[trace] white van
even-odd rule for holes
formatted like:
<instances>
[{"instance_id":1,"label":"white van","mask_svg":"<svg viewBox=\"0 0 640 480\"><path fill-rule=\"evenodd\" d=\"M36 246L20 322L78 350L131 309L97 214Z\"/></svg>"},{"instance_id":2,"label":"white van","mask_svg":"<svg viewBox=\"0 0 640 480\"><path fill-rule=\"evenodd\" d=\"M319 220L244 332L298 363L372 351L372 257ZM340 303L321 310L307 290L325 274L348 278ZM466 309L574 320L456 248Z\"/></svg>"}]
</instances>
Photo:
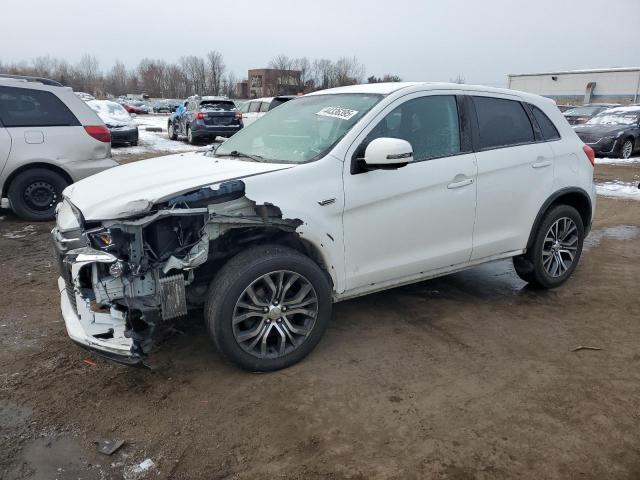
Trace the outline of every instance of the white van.
<instances>
[{"instance_id":1,"label":"white van","mask_svg":"<svg viewBox=\"0 0 640 480\"><path fill-rule=\"evenodd\" d=\"M117 165L111 158L111 136L109 130L91 108L69 88L50 80L31 77L0 76L0 206L11 209L20 217L30 220L48 220L54 218L55 208L62 198L62 190L73 182Z\"/></svg>"},{"instance_id":2,"label":"white van","mask_svg":"<svg viewBox=\"0 0 640 480\"><path fill-rule=\"evenodd\" d=\"M390 83L352 86L316 92L283 105L207 154L191 153L132 163L94 176L66 188L54 235L62 269L59 283L63 316L70 336L75 342L122 363L143 363L159 326L196 308L203 308L213 342L225 356L246 370L267 371L286 367L304 358L318 342L330 320L333 302L466 269L483 263L512 257L517 273L527 281L545 288L559 287L575 270L594 214L593 151L580 140L551 100L520 92L467 85L428 83Z\"/></svg>"}]
</instances>

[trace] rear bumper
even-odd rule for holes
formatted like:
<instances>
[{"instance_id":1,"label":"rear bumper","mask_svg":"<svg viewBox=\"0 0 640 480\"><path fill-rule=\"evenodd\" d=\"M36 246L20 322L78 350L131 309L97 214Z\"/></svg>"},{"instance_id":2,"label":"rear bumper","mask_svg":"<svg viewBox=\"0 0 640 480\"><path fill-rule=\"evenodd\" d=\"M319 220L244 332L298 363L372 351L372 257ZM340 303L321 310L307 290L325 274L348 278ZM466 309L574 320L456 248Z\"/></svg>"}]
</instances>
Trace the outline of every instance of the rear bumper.
<instances>
[{"instance_id":1,"label":"rear bumper","mask_svg":"<svg viewBox=\"0 0 640 480\"><path fill-rule=\"evenodd\" d=\"M122 130L111 130L111 143L114 144L130 143L138 141L138 128Z\"/></svg>"},{"instance_id":2,"label":"rear bumper","mask_svg":"<svg viewBox=\"0 0 640 480\"><path fill-rule=\"evenodd\" d=\"M111 158L104 158L106 159L94 160L82 160L66 163L64 166L66 170L70 173L74 181L77 181L113 167L119 166L119 164Z\"/></svg>"},{"instance_id":3,"label":"rear bumper","mask_svg":"<svg viewBox=\"0 0 640 480\"><path fill-rule=\"evenodd\" d=\"M227 125L229 126L215 125L208 126L206 125L195 124L191 127L192 129L192 135L197 138L204 137L226 136L230 136L236 133L242 129L242 125Z\"/></svg>"}]
</instances>

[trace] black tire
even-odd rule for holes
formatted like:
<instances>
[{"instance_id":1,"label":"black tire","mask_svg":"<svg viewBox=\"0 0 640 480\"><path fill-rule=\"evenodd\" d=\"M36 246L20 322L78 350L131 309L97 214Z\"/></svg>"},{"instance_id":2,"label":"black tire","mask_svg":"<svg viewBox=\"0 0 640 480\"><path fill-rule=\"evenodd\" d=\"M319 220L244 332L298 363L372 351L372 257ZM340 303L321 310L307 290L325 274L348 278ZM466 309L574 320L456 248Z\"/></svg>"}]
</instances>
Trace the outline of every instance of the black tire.
<instances>
[{"instance_id":1,"label":"black tire","mask_svg":"<svg viewBox=\"0 0 640 480\"><path fill-rule=\"evenodd\" d=\"M623 159L627 159L631 157L633 153L634 147L634 142L632 138L628 138L621 144L618 156Z\"/></svg>"},{"instance_id":2,"label":"black tire","mask_svg":"<svg viewBox=\"0 0 640 480\"><path fill-rule=\"evenodd\" d=\"M188 143L192 145L196 145L197 144L197 140L196 137L194 137L191 130L189 126L187 126L186 129L186 134Z\"/></svg>"},{"instance_id":3,"label":"black tire","mask_svg":"<svg viewBox=\"0 0 640 480\"><path fill-rule=\"evenodd\" d=\"M18 174L12 181L8 190L8 195L12 208L16 215L24 219L34 221L45 221L54 219L56 206L62 199L62 192L69 183L59 173L43 168L34 168Z\"/></svg>"},{"instance_id":4,"label":"black tire","mask_svg":"<svg viewBox=\"0 0 640 480\"><path fill-rule=\"evenodd\" d=\"M312 351L322 337L331 317L332 306L330 282L325 274L315 262L293 249L276 245L268 245L250 248L229 260L212 281L208 292L204 310L208 329L217 348L226 358L245 370L266 372L286 368L300 361ZM312 285L317 298L317 307L315 320L306 336L299 338L300 342L293 350L273 358L260 358L243 348L235 336L232 322L236 306L249 286L268 273L282 271L292 272L301 276ZM265 322L264 318L255 322Z\"/></svg>"},{"instance_id":5,"label":"black tire","mask_svg":"<svg viewBox=\"0 0 640 480\"><path fill-rule=\"evenodd\" d=\"M555 288L563 284L571 275L579 262L584 242L584 226L581 216L575 208L568 205L557 205L550 208L544 216L537 229L531 248L524 254L513 258L513 264L517 274L523 280L535 286L547 289ZM550 242L546 241L547 235L554 224L563 219L569 219L576 226L576 236L575 249L573 259L564 272L555 276L548 271L544 264L545 249L548 249ZM568 257L562 257L564 262Z\"/></svg>"},{"instance_id":6,"label":"black tire","mask_svg":"<svg viewBox=\"0 0 640 480\"><path fill-rule=\"evenodd\" d=\"M175 130L175 128L172 122L168 122L168 135L169 139L173 140L177 140L178 136Z\"/></svg>"}]
</instances>

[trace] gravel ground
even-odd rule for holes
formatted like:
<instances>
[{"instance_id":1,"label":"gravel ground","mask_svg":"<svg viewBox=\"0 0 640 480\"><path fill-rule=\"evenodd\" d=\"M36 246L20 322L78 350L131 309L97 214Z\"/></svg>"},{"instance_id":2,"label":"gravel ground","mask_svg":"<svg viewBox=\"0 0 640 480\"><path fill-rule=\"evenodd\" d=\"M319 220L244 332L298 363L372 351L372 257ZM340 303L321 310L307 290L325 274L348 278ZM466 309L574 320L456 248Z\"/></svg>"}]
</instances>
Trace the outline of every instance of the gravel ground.
<instances>
[{"instance_id":1,"label":"gravel ground","mask_svg":"<svg viewBox=\"0 0 640 480\"><path fill-rule=\"evenodd\" d=\"M5 277L0 303L0 479L121 479L256 478L331 479L420 478L472 479L541 478L640 479L640 325L638 321L640 266L640 203L634 199L599 197L596 221L577 271L566 285L554 291L534 291L520 281L507 261L337 304L331 325L317 349L303 363L273 374L247 374L223 362L209 342L199 314L182 321L156 352L152 371L117 366L81 350L68 339L59 313L56 274L49 237L51 223L30 224L0 211L0 267ZM597 165L597 182L640 182L640 163ZM94 440L124 439L125 445L110 457L96 452ZM580 345L602 349L573 352ZM130 161L146 156L131 152Z\"/></svg>"}]
</instances>

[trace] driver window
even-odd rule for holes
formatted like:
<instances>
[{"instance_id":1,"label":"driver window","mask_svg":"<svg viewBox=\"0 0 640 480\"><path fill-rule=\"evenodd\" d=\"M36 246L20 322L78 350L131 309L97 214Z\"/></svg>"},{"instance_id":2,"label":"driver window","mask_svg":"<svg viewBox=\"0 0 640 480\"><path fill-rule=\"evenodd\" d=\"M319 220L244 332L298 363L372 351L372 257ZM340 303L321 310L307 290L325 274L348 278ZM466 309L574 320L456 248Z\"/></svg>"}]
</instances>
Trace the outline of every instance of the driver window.
<instances>
[{"instance_id":1,"label":"driver window","mask_svg":"<svg viewBox=\"0 0 640 480\"><path fill-rule=\"evenodd\" d=\"M452 95L432 95L409 100L397 107L391 112L374 127L358 150L357 157L362 158L368 144L374 139L383 137L398 138L408 141L412 145L414 154L414 161L419 161L448 156L460 153L460 133L456 98Z\"/></svg>"},{"instance_id":2,"label":"driver window","mask_svg":"<svg viewBox=\"0 0 640 480\"><path fill-rule=\"evenodd\" d=\"M249 108L249 112L257 112L259 111L260 103L262 102L256 101L252 101L250 104Z\"/></svg>"}]
</instances>

